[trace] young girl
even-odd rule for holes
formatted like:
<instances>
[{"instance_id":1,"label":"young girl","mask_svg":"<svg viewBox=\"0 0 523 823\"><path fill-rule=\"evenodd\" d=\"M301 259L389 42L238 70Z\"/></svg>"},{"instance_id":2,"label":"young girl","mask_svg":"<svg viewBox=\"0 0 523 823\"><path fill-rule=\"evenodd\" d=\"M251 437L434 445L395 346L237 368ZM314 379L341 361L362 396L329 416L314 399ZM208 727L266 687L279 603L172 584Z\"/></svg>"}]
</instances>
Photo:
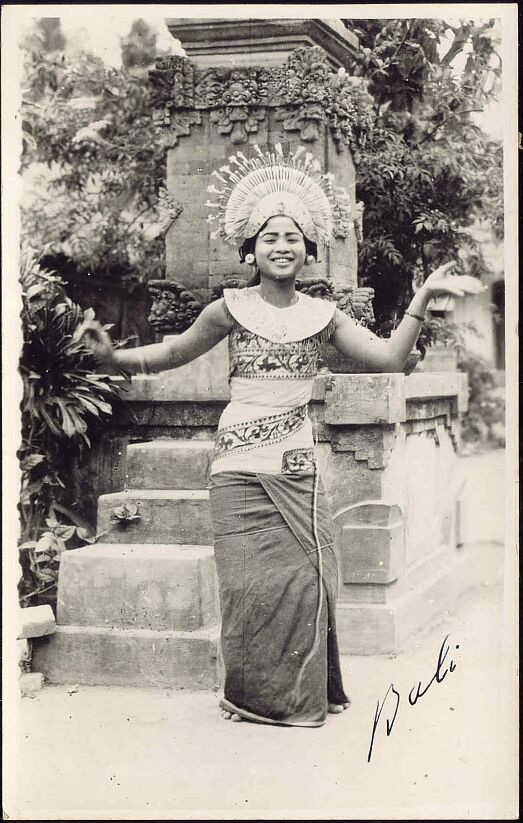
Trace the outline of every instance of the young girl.
<instances>
[{"instance_id":1,"label":"young girl","mask_svg":"<svg viewBox=\"0 0 523 823\"><path fill-rule=\"evenodd\" d=\"M226 672L222 712L223 718L293 726L317 727L325 723L327 712L341 713L350 702L343 688L336 635L335 608L338 583L331 514L316 466L312 426L306 411L319 365L322 344L328 340L344 355L361 364L369 372L400 372L418 337L428 302L435 295L477 292L477 280L451 275L454 262L436 268L417 292L398 328L388 340L379 338L337 309L334 303L297 292L294 283L304 267L316 262L318 244L326 245L340 216L347 221L347 196L334 189L331 176L323 175L309 154L300 160L301 151L285 158L279 146L274 151L247 160L239 151L217 174L223 189L208 189L219 195L220 225L217 234L240 246L240 258L255 269L254 285L243 289L224 289L224 297L206 306L192 326L175 339L130 350L114 350L109 338L98 323L87 321L79 331L102 363L133 373L168 370L188 363L229 336L231 400L219 420L209 486L222 619L222 650Z\"/></svg>"}]
</instances>

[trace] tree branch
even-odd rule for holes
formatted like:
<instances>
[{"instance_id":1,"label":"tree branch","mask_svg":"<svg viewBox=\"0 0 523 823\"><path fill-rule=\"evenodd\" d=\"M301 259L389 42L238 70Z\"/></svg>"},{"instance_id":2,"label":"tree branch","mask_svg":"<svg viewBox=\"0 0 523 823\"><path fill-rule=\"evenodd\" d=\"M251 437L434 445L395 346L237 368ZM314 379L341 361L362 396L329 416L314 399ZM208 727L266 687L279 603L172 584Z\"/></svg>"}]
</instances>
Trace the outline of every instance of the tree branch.
<instances>
[{"instance_id":1,"label":"tree branch","mask_svg":"<svg viewBox=\"0 0 523 823\"><path fill-rule=\"evenodd\" d=\"M463 25L458 29L455 27L449 26L454 35L454 39L448 51L441 59L441 64L448 66L454 58L456 56L460 53L469 38L472 28L473 28L471 24Z\"/></svg>"},{"instance_id":2,"label":"tree branch","mask_svg":"<svg viewBox=\"0 0 523 823\"><path fill-rule=\"evenodd\" d=\"M484 110L475 108L473 109L463 110L452 113L447 117L440 123L430 132L421 139L415 146L418 147L427 140L431 138L435 133L439 129L446 123L450 120L457 116L462 114L475 113L480 113Z\"/></svg>"},{"instance_id":3,"label":"tree branch","mask_svg":"<svg viewBox=\"0 0 523 823\"><path fill-rule=\"evenodd\" d=\"M409 24L406 32L403 38L397 46L391 57L388 60L387 67L390 67L398 54L401 48L409 37L415 22L414 18ZM372 80L373 78L378 72L383 70L383 67L374 70L370 75L369 80Z\"/></svg>"}]
</instances>

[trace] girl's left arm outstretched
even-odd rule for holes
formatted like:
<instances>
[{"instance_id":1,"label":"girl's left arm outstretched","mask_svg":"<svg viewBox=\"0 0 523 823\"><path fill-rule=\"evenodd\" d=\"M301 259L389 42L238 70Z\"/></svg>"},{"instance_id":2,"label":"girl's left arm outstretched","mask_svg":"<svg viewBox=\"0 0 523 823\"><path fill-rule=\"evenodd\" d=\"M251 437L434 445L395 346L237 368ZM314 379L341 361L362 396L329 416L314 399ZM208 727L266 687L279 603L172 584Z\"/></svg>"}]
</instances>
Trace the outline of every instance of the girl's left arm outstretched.
<instances>
[{"instance_id":1,"label":"girl's left arm outstretched","mask_svg":"<svg viewBox=\"0 0 523 823\"><path fill-rule=\"evenodd\" d=\"M380 338L364 327L360 326L338 309L336 313L336 328L331 341L340 353L356 361L370 372L400 372L418 338L428 303L435 295L444 293L462 297L465 293L476 294L485 289L478 280L469 276L457 276L449 273L457 265L452 262L441 266L432 273L415 295L403 319L389 339Z\"/></svg>"}]
</instances>

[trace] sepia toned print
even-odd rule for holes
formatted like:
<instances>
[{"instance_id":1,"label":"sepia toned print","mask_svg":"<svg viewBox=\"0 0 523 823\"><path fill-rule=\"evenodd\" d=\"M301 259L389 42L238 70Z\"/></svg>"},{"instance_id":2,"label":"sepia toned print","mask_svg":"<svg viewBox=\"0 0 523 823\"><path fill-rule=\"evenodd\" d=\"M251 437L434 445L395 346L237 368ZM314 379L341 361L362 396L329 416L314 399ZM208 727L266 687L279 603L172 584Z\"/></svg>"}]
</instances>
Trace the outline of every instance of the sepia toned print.
<instances>
[{"instance_id":1,"label":"sepia toned print","mask_svg":"<svg viewBox=\"0 0 523 823\"><path fill-rule=\"evenodd\" d=\"M515 174L513 5L412 6L406 16L372 6L326 6L321 19L301 17L289 6L243 18L237 10L164 6L5 7L3 53L15 67L7 91L4 179L10 207L6 227L4 400L8 400L10 428L4 427L5 580L5 719L9 753L4 808L12 819L382 819L516 819L515 487L514 442L515 216L508 204ZM105 27L92 27L103 7Z\"/></svg>"}]
</instances>

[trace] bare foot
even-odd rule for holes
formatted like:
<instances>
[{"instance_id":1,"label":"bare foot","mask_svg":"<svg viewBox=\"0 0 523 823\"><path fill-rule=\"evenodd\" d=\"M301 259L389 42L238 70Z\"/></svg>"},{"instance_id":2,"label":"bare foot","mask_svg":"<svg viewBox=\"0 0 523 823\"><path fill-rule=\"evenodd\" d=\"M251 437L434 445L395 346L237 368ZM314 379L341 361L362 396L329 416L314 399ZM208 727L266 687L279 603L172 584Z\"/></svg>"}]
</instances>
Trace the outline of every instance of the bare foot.
<instances>
[{"instance_id":1,"label":"bare foot","mask_svg":"<svg viewBox=\"0 0 523 823\"><path fill-rule=\"evenodd\" d=\"M342 704L338 704L328 703L328 713L341 713L345 710L350 706L350 701L349 701Z\"/></svg>"},{"instance_id":2,"label":"bare foot","mask_svg":"<svg viewBox=\"0 0 523 823\"><path fill-rule=\"evenodd\" d=\"M226 720L231 720L234 722L241 722L242 720L241 716L239 714L235 713L222 709L220 710L221 716L222 718Z\"/></svg>"}]
</instances>

